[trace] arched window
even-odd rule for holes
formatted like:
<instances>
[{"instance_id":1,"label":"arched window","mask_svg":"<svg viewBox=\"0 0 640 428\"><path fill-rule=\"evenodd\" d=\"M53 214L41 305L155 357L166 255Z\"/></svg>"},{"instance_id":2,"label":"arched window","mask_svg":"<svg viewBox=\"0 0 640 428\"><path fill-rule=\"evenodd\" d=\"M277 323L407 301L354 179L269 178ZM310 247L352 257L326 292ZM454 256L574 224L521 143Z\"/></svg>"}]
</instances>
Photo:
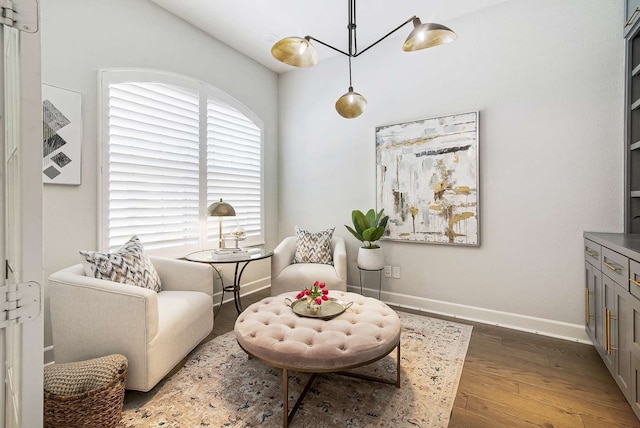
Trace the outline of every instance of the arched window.
<instances>
[{"instance_id":1,"label":"arched window","mask_svg":"<svg viewBox=\"0 0 640 428\"><path fill-rule=\"evenodd\" d=\"M104 249L115 250L133 235L138 235L146 248L167 255L179 255L189 251L216 247L218 240L217 218L206 217L206 207L221 198L235 208L236 216L224 218L223 234L231 233L237 226L245 229L247 238L241 245L256 245L264 243L263 222L263 124L255 115L230 96L202 82L169 73L128 70L101 71L101 189L100 246Z\"/></svg>"}]
</instances>

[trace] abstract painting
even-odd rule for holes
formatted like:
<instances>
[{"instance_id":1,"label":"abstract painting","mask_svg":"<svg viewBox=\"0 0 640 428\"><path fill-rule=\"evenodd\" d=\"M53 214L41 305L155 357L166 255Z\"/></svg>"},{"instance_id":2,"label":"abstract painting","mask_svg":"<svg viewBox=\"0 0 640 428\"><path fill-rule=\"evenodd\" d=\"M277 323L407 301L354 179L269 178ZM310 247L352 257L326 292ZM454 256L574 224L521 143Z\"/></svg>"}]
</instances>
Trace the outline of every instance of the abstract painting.
<instances>
[{"instance_id":1,"label":"abstract painting","mask_svg":"<svg viewBox=\"0 0 640 428\"><path fill-rule=\"evenodd\" d=\"M42 84L43 110L43 183L78 185L81 183L81 144L82 134L81 111L81 94L53 86Z\"/></svg>"},{"instance_id":2,"label":"abstract painting","mask_svg":"<svg viewBox=\"0 0 640 428\"><path fill-rule=\"evenodd\" d=\"M385 239L411 242L479 246L479 164L478 111L376 127L376 155L377 209L383 209L389 218Z\"/></svg>"}]
</instances>

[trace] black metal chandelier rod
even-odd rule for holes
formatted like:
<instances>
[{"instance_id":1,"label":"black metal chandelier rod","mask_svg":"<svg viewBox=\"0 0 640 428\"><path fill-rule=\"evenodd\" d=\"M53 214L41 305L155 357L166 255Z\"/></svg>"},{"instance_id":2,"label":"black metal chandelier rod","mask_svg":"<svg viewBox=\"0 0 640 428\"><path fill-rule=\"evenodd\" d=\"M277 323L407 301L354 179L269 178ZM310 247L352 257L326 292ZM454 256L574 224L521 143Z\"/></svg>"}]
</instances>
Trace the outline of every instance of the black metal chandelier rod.
<instances>
[{"instance_id":1,"label":"black metal chandelier rod","mask_svg":"<svg viewBox=\"0 0 640 428\"><path fill-rule=\"evenodd\" d=\"M413 22L413 20L417 18L415 15L408 19L358 53L357 47L356 18L356 0L349 0L348 9L349 22L347 27L349 36L348 43L349 43L348 52L346 52L320 40L310 35L305 36L305 39L309 40L313 40L324 46L329 48L348 57L357 57L384 40L399 30L407 24Z\"/></svg>"}]
</instances>

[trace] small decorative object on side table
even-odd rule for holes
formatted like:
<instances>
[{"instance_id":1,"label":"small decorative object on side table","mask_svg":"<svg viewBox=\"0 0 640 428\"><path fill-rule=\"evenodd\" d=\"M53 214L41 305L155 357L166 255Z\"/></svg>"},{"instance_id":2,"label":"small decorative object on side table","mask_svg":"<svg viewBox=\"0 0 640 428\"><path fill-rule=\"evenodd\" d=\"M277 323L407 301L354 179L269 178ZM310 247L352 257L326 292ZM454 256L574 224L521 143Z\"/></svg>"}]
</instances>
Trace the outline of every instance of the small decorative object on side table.
<instances>
[{"instance_id":1,"label":"small decorative object on side table","mask_svg":"<svg viewBox=\"0 0 640 428\"><path fill-rule=\"evenodd\" d=\"M269 249L259 248L235 249L223 249L207 250L191 253L185 256L186 260L194 262L207 263L213 267L220 279L222 286L222 295L220 307L224 301L224 292L233 292L235 306L238 313L242 313L243 309L240 297L240 286L242 274L249 263L253 261L269 258L273 256L273 251ZM235 265L233 284L225 286L220 271L216 269L215 264L223 264L226 263L234 263ZM239 266L243 263L242 267Z\"/></svg>"},{"instance_id":2,"label":"small decorative object on side table","mask_svg":"<svg viewBox=\"0 0 640 428\"><path fill-rule=\"evenodd\" d=\"M222 237L223 241L222 248L231 248L238 249L239 245L238 245L240 241L246 240L246 233L245 229L238 225L232 232L231 234L223 235ZM231 243L234 246L230 246Z\"/></svg>"}]
</instances>

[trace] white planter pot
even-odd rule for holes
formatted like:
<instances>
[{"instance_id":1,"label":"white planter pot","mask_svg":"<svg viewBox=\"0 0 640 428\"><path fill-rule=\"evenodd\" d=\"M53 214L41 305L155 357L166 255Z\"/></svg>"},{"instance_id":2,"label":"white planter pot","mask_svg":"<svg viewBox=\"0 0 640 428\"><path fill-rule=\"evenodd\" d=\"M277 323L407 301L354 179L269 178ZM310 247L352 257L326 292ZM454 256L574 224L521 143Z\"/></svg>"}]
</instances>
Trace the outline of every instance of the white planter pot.
<instances>
[{"instance_id":1,"label":"white planter pot","mask_svg":"<svg viewBox=\"0 0 640 428\"><path fill-rule=\"evenodd\" d=\"M361 247L360 246L357 258L357 264L359 268L369 270L378 270L384 268L384 256L382 248L369 249Z\"/></svg>"}]
</instances>

